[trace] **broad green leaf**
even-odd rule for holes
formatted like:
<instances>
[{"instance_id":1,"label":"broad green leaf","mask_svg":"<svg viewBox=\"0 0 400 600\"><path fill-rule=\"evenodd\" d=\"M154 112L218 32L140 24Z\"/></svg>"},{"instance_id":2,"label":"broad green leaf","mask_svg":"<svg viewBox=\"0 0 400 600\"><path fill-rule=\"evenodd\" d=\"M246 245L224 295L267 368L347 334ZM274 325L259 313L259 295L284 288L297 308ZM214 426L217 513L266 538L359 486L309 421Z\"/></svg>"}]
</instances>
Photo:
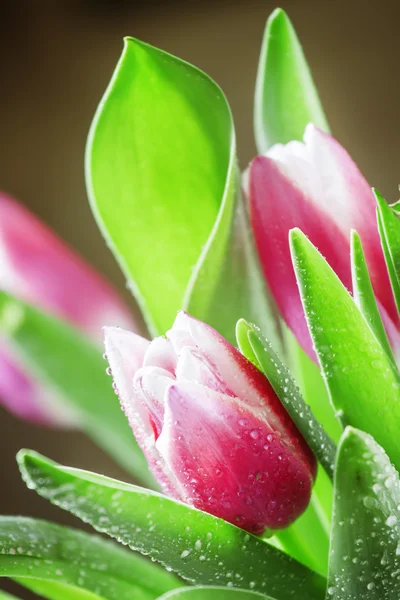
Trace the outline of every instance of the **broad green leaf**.
<instances>
[{"instance_id":1,"label":"broad green leaf","mask_svg":"<svg viewBox=\"0 0 400 600\"><path fill-rule=\"evenodd\" d=\"M398 475L384 451L369 434L351 428L346 428L339 446L335 476L335 492L327 600L347 600L360 597L364 600L398 600L400 595L400 485Z\"/></svg>"},{"instance_id":2,"label":"broad green leaf","mask_svg":"<svg viewBox=\"0 0 400 600\"><path fill-rule=\"evenodd\" d=\"M281 9L276 9L271 15L267 22L261 51L257 77L255 97L254 120L255 137L258 151L262 155L275 143L286 143L292 140L302 140L306 125L311 122L323 130L329 132L329 126L325 116L308 66L301 46L293 26L285 12Z\"/></svg>"},{"instance_id":3,"label":"broad green leaf","mask_svg":"<svg viewBox=\"0 0 400 600\"><path fill-rule=\"evenodd\" d=\"M398 424L400 420L400 390L399 375L351 297L336 275L317 250L299 230L293 230L290 237L292 257L302 300L309 327L334 408L342 413L342 418L345 423L361 429L371 434L385 449L396 466L400 468L400 447L398 443Z\"/></svg>"},{"instance_id":4,"label":"broad green leaf","mask_svg":"<svg viewBox=\"0 0 400 600\"><path fill-rule=\"evenodd\" d=\"M333 478L333 473L336 449L335 444L314 416L309 406L305 403L299 390L289 371L279 358L269 342L260 333L257 327L249 324L243 319L237 324L237 329L247 330L247 339L261 370L270 382L275 392L307 442L309 446L329 476ZM243 334L238 337L238 345L243 338ZM246 348L241 348L242 353Z\"/></svg>"},{"instance_id":5,"label":"broad green leaf","mask_svg":"<svg viewBox=\"0 0 400 600\"><path fill-rule=\"evenodd\" d=\"M207 585L230 585L274 595L281 600L292 599L292 591L296 588L298 600L322 599L326 580L263 541L222 520L156 493L92 473L61 466L33 452L21 451L19 455L19 463L23 476L29 487L62 508L71 512L100 531L108 534L134 549L146 554L192 583Z\"/></svg>"},{"instance_id":6,"label":"broad green leaf","mask_svg":"<svg viewBox=\"0 0 400 600\"><path fill-rule=\"evenodd\" d=\"M353 294L354 300L370 327L391 361L395 364L395 361L378 308L374 294L360 238L356 231L351 231L351 260L352 280Z\"/></svg>"},{"instance_id":7,"label":"broad green leaf","mask_svg":"<svg viewBox=\"0 0 400 600\"><path fill-rule=\"evenodd\" d=\"M108 600L151 600L181 584L173 576L140 557L102 538L48 522L20 517L0 517L0 576L16 579L24 586L26 578L53 582L66 586L75 586ZM27 580L27 587L32 587Z\"/></svg>"},{"instance_id":8,"label":"broad green leaf","mask_svg":"<svg viewBox=\"0 0 400 600\"><path fill-rule=\"evenodd\" d=\"M232 339L234 326L241 314L267 324L271 322L269 306L240 192L234 129L230 108L222 91L207 75L185 62L138 40L126 38L122 56L94 119L87 145L86 179L93 212L107 242L117 259L142 309L152 334L163 334L171 326L177 311L182 308L214 326L225 336Z\"/></svg>"},{"instance_id":9,"label":"broad green leaf","mask_svg":"<svg viewBox=\"0 0 400 600\"><path fill-rule=\"evenodd\" d=\"M212 229L223 197L231 159L233 136L230 111L224 95L215 83L202 72L183 61L138 40L126 37L123 52L112 79L96 113L88 139L86 176L90 200L97 221L136 295L153 333L163 333L170 327L182 301L191 272Z\"/></svg>"},{"instance_id":10,"label":"broad green leaf","mask_svg":"<svg viewBox=\"0 0 400 600\"><path fill-rule=\"evenodd\" d=\"M138 479L149 486L155 485L143 455L137 445L127 421L120 408L119 402L113 391L110 378L106 374L106 364L99 350L74 329L65 323L5 293L0 290L0 333L16 351L21 359L40 380L47 382L64 401L67 406L76 411L83 429L91 436L98 445L108 452Z\"/></svg>"},{"instance_id":11,"label":"broad green leaf","mask_svg":"<svg viewBox=\"0 0 400 600\"><path fill-rule=\"evenodd\" d=\"M378 207L377 209L378 225L383 250L398 311L400 312L400 221L398 216L386 202L376 189L374 192Z\"/></svg>"},{"instance_id":12,"label":"broad green leaf","mask_svg":"<svg viewBox=\"0 0 400 600\"><path fill-rule=\"evenodd\" d=\"M274 600L272 597L246 590L234 589L225 587L217 587L201 586L203 587L189 588L183 588L169 592L158 599L159 600L258 600Z\"/></svg>"}]
</instances>

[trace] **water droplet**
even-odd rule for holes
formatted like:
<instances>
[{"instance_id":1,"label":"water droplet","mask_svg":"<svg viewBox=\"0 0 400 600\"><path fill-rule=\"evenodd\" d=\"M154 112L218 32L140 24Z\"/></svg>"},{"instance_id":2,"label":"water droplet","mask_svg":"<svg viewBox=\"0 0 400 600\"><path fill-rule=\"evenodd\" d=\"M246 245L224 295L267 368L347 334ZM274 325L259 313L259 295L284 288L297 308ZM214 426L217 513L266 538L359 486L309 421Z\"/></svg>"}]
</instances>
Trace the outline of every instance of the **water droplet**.
<instances>
[{"instance_id":1,"label":"water droplet","mask_svg":"<svg viewBox=\"0 0 400 600\"><path fill-rule=\"evenodd\" d=\"M328 586L327 593L332 596L335 594L336 588L332 586L330 586L329 588Z\"/></svg>"}]
</instances>

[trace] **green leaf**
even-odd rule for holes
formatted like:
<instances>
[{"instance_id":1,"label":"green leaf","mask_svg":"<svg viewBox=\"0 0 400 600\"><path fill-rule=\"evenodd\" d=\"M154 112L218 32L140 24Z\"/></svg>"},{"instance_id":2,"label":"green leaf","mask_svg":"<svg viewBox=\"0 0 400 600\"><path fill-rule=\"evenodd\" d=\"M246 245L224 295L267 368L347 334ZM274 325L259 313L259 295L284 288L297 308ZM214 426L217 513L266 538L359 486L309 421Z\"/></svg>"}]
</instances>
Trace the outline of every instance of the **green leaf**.
<instances>
[{"instance_id":1,"label":"green leaf","mask_svg":"<svg viewBox=\"0 0 400 600\"><path fill-rule=\"evenodd\" d=\"M343 431L343 428L333 409L319 366L312 361L312 360L301 347L293 333L286 326L285 333L285 346L289 355L288 366L301 391L303 397L313 412L317 420L321 423L328 434L337 444Z\"/></svg>"},{"instance_id":2,"label":"green leaf","mask_svg":"<svg viewBox=\"0 0 400 600\"><path fill-rule=\"evenodd\" d=\"M35 593L48 600L104 600L104 596L102 597L87 590L53 581L48 581L27 577L25 578L15 578L15 581Z\"/></svg>"},{"instance_id":3,"label":"green leaf","mask_svg":"<svg viewBox=\"0 0 400 600\"><path fill-rule=\"evenodd\" d=\"M392 208L388 206L385 200L377 190L373 190L378 206L377 210L378 226L382 245L396 304L398 310L400 313L400 221L397 214Z\"/></svg>"},{"instance_id":4,"label":"green leaf","mask_svg":"<svg viewBox=\"0 0 400 600\"><path fill-rule=\"evenodd\" d=\"M152 334L163 334L172 324L178 309L185 308L195 316L214 325L225 336L232 339L235 322L242 315L270 322L270 310L240 192L234 129L230 108L222 91L207 75L185 62L138 40L127 38L122 56L92 124L87 146L86 179L93 212L107 242L117 259L141 307Z\"/></svg>"},{"instance_id":5,"label":"green leaf","mask_svg":"<svg viewBox=\"0 0 400 600\"><path fill-rule=\"evenodd\" d=\"M195 584L212 585L230 585L275 595L282 600L290 600L294 588L299 600L322 599L326 583L324 579L268 544L222 520L156 493L95 474L61 466L32 452L21 451L18 458L22 474L29 487L58 506L73 513L98 530L108 534L134 549L149 555L155 560Z\"/></svg>"},{"instance_id":6,"label":"green leaf","mask_svg":"<svg viewBox=\"0 0 400 600\"><path fill-rule=\"evenodd\" d=\"M400 467L400 447L398 443L398 424L400 420L400 394L399 375L351 297L336 275L317 250L299 230L293 230L290 237L291 249L296 275L309 327L334 408L338 411L342 411L342 418L346 423L370 433L385 449L396 466Z\"/></svg>"},{"instance_id":7,"label":"green leaf","mask_svg":"<svg viewBox=\"0 0 400 600\"><path fill-rule=\"evenodd\" d=\"M237 329L242 330L247 330L247 339L261 370L268 379L281 402L304 437L313 452L330 477L333 477L333 473L336 449L335 445L322 426L315 418L309 406L305 403L299 390L289 371L277 355L269 342L260 333L257 327L248 323L243 319L238 322ZM238 337L238 345L244 336L242 332ZM247 348L241 348L242 353Z\"/></svg>"},{"instance_id":8,"label":"green leaf","mask_svg":"<svg viewBox=\"0 0 400 600\"><path fill-rule=\"evenodd\" d=\"M279 349L282 343L276 310L271 303L267 292L265 282L255 250L254 243L240 189L240 184L236 183L237 189L233 188L224 198L216 224L191 279L184 302L184 307L189 313L206 322L216 329L233 344L235 343L235 325L238 319L244 315L259 324L262 329Z\"/></svg>"},{"instance_id":9,"label":"green leaf","mask_svg":"<svg viewBox=\"0 0 400 600\"><path fill-rule=\"evenodd\" d=\"M28 580L32 579L58 583L67 586L76 586L108 600L151 600L171 589L180 585L174 577L142 558L102 538L48 522L20 517L0 517L0 576L13 578L33 589Z\"/></svg>"},{"instance_id":10,"label":"green leaf","mask_svg":"<svg viewBox=\"0 0 400 600\"><path fill-rule=\"evenodd\" d=\"M1 590L0 591L0 600L18 600L16 596L10 594Z\"/></svg>"},{"instance_id":11,"label":"green leaf","mask_svg":"<svg viewBox=\"0 0 400 600\"><path fill-rule=\"evenodd\" d=\"M256 364L269 380L276 393L330 477L332 477L336 446L326 433L318 421L314 417L309 407L304 401L299 390L286 366L282 363L270 344L259 332L256 326L249 324L242 318L238 323L236 328L238 345L242 353ZM306 512L290 527L275 534L286 551L298 560L323 574L327 572L327 556L329 548L328 530L325 516L321 514L320 501L314 489L312 500ZM318 491L321 485L321 475L318 482Z\"/></svg>"},{"instance_id":12,"label":"green leaf","mask_svg":"<svg viewBox=\"0 0 400 600\"><path fill-rule=\"evenodd\" d=\"M321 477L327 477L324 471L319 470L309 506L303 514L288 528L277 532L276 536L283 548L287 553L325 577L327 573L329 546L329 523L324 513L319 496L319 489L321 485Z\"/></svg>"},{"instance_id":13,"label":"green leaf","mask_svg":"<svg viewBox=\"0 0 400 600\"><path fill-rule=\"evenodd\" d=\"M159 600L258 600L274 600L272 597L253 592L246 590L234 589L230 588L202 586L203 587L189 588L183 588L169 592L158 599Z\"/></svg>"},{"instance_id":14,"label":"green leaf","mask_svg":"<svg viewBox=\"0 0 400 600\"><path fill-rule=\"evenodd\" d=\"M23 362L40 380L45 382L52 388L68 407L76 412L83 428L97 443L142 482L148 485L154 486L154 480L149 472L146 460L138 447L125 417L120 408L119 402L113 391L111 380L106 374L106 364L99 350L77 331L65 323L15 298L0 290L0 333L16 351Z\"/></svg>"},{"instance_id":15,"label":"green leaf","mask_svg":"<svg viewBox=\"0 0 400 600\"><path fill-rule=\"evenodd\" d=\"M353 294L354 300L379 342L391 361L396 364L377 305L367 267L360 238L356 231L351 231L351 260L352 280Z\"/></svg>"},{"instance_id":16,"label":"green leaf","mask_svg":"<svg viewBox=\"0 0 400 600\"><path fill-rule=\"evenodd\" d=\"M398 475L384 451L369 434L347 427L339 444L335 477L335 497L330 556L328 598L335 600L347 600L351 598L362 598L366 600L397 600L400 596L400 486Z\"/></svg>"},{"instance_id":17,"label":"green leaf","mask_svg":"<svg viewBox=\"0 0 400 600\"><path fill-rule=\"evenodd\" d=\"M87 150L87 184L93 211L106 239L134 290L153 333L163 333L171 326L177 310L181 307L187 283L216 219L225 188L230 161L233 136L230 111L225 98L218 86L202 72L183 61L138 40L126 38L123 52L112 79L95 116L89 136Z\"/></svg>"},{"instance_id":18,"label":"green leaf","mask_svg":"<svg viewBox=\"0 0 400 600\"><path fill-rule=\"evenodd\" d=\"M311 122L323 130L329 132L329 126L325 116L308 66L303 51L292 24L287 15L282 9L276 9L271 15L267 22L260 56L255 95L254 124L256 144L259 153L263 154L275 143L286 143L292 140L302 140L306 125Z\"/></svg>"}]
</instances>

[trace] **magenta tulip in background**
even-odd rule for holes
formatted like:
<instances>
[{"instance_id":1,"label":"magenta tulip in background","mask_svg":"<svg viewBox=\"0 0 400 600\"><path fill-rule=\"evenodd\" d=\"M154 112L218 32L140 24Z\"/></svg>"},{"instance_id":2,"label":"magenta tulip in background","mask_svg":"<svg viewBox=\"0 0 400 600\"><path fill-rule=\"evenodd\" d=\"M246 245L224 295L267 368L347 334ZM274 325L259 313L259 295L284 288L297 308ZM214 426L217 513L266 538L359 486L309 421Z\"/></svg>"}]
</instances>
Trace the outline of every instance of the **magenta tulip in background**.
<instances>
[{"instance_id":1,"label":"magenta tulip in background","mask_svg":"<svg viewBox=\"0 0 400 600\"><path fill-rule=\"evenodd\" d=\"M79 329L100 345L102 338L102 325L109 323L130 327L134 326L127 308L109 283L28 210L4 193L0 193L0 289L26 301L63 319ZM0 401L9 410L19 416L36 422L71 426L75 417L67 410L58 394L28 368L14 350L7 339L0 337Z\"/></svg>"},{"instance_id":2,"label":"magenta tulip in background","mask_svg":"<svg viewBox=\"0 0 400 600\"><path fill-rule=\"evenodd\" d=\"M335 139L310 124L306 129L303 142L293 141L285 145L275 145L263 156L255 157L245 175L245 190L248 196L252 228L265 277L283 317L309 355L316 359L303 311L290 255L288 236L290 229L298 226L320 251L346 287L351 291L350 250L350 230L355 229L360 235L377 301L392 345L396 347L399 343L399 321L381 246L376 221L376 203L370 187L351 158Z\"/></svg>"},{"instance_id":3,"label":"magenta tulip in background","mask_svg":"<svg viewBox=\"0 0 400 600\"><path fill-rule=\"evenodd\" d=\"M151 341L119 328L105 328L106 353L122 404L138 442L142 448L156 477L167 494L254 533L260 533L266 528L282 528L293 522L307 507L316 470L315 458L265 377L242 355L212 328L184 313L179 313L172 328L165 336Z\"/></svg>"}]
</instances>

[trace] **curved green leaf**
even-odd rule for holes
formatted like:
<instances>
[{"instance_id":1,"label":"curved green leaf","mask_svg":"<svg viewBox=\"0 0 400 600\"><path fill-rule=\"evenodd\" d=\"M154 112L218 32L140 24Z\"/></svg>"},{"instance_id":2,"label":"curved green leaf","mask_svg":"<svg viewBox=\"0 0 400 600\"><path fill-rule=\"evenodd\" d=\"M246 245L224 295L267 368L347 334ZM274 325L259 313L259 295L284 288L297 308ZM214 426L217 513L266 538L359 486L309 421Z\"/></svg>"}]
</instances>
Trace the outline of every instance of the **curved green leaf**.
<instances>
[{"instance_id":1,"label":"curved green leaf","mask_svg":"<svg viewBox=\"0 0 400 600\"><path fill-rule=\"evenodd\" d=\"M147 463L137 444L112 388L111 380L106 374L106 364L99 350L77 331L64 322L39 310L0 290L0 333L15 350L29 369L56 391L68 407L77 413L81 426L94 440L97 444L110 454L139 480L149 486L155 486L154 480L149 471ZM19 317L10 319L10 314Z\"/></svg>"},{"instance_id":2,"label":"curved green leaf","mask_svg":"<svg viewBox=\"0 0 400 600\"><path fill-rule=\"evenodd\" d=\"M237 329L247 329L247 336L249 344L257 361L281 402L304 437L313 452L330 477L333 477L336 448L335 444L314 416L309 406L305 403L299 390L289 371L280 359L269 342L261 335L259 329L243 320L238 322ZM238 344L243 337L243 334L238 337Z\"/></svg>"},{"instance_id":3,"label":"curved green leaf","mask_svg":"<svg viewBox=\"0 0 400 600\"><path fill-rule=\"evenodd\" d=\"M22 474L28 486L53 503L71 512L100 531L108 534L134 549L146 554L195 584L212 585L230 585L275 595L282 600L291 600L294 587L299 600L315 600L323 598L326 580L263 541L222 520L156 493L88 472L61 466L32 452L21 451L18 458Z\"/></svg>"},{"instance_id":4,"label":"curved green leaf","mask_svg":"<svg viewBox=\"0 0 400 600\"><path fill-rule=\"evenodd\" d=\"M400 468L400 447L398 443L398 424L400 420L400 388L399 375L353 300L336 275L317 250L299 230L292 230L290 238L293 261L301 296L309 327L334 408L338 411L342 411L343 419L346 423L370 433L385 449L396 466Z\"/></svg>"},{"instance_id":5,"label":"curved green leaf","mask_svg":"<svg viewBox=\"0 0 400 600\"><path fill-rule=\"evenodd\" d=\"M175 577L132 553L102 538L48 522L20 517L0 517L0 577L7 577L16 579L21 583L33 588L26 579L42 580L68 586L75 586L108 600L151 600L171 589L180 585Z\"/></svg>"},{"instance_id":6,"label":"curved green leaf","mask_svg":"<svg viewBox=\"0 0 400 600\"><path fill-rule=\"evenodd\" d=\"M301 46L293 26L285 12L281 9L276 9L271 15L267 22L260 56L255 95L254 121L255 137L259 154L265 153L271 145L278 143L286 143L292 140L302 140L306 125L311 122L320 128L329 132L329 126L325 116Z\"/></svg>"},{"instance_id":7,"label":"curved green leaf","mask_svg":"<svg viewBox=\"0 0 400 600\"><path fill-rule=\"evenodd\" d=\"M269 325L271 313L240 194L233 122L229 106L220 88L205 74L183 61L138 40L127 38L122 56L92 124L87 146L86 177L92 208L102 232L125 274L146 318L151 334L163 334L172 324L178 309L185 308L195 316L217 327L224 336L232 340L234 325L241 314Z\"/></svg>"},{"instance_id":8,"label":"curved green leaf","mask_svg":"<svg viewBox=\"0 0 400 600\"><path fill-rule=\"evenodd\" d=\"M312 414L310 408L304 401L298 388L286 366L282 363L270 344L260 333L256 326L249 324L242 318L238 323L236 328L238 345L243 354L255 364L263 372L270 382L276 393L321 463L323 462L328 474L332 477L336 450L335 445ZM306 512L290 527L277 533L277 537L287 552L298 560L323 574L327 572L327 558L329 547L329 530L325 522L326 518L322 513L318 494L320 487L326 485L331 488L329 481L325 482L320 472L313 493L311 502Z\"/></svg>"},{"instance_id":9,"label":"curved green leaf","mask_svg":"<svg viewBox=\"0 0 400 600\"><path fill-rule=\"evenodd\" d=\"M242 590L223 587L216 587L202 586L204 587L188 588L184 588L170 592L162 596L157 600L258 600L274 600L272 597L253 592L246 590Z\"/></svg>"},{"instance_id":10,"label":"curved green leaf","mask_svg":"<svg viewBox=\"0 0 400 600\"><path fill-rule=\"evenodd\" d=\"M306 353L302 348L291 330L286 326L285 333L285 346L289 355L288 366L306 402L310 407L314 414L317 420L321 423L328 434L337 445L343 430L342 424L336 415L329 398L329 396L320 368Z\"/></svg>"},{"instance_id":11,"label":"curved green leaf","mask_svg":"<svg viewBox=\"0 0 400 600\"><path fill-rule=\"evenodd\" d=\"M368 271L360 238L356 231L351 231L351 260L352 280L353 294L354 300L370 327L391 361L395 364L395 361L377 305Z\"/></svg>"},{"instance_id":12,"label":"curved green leaf","mask_svg":"<svg viewBox=\"0 0 400 600\"><path fill-rule=\"evenodd\" d=\"M177 310L181 307L187 283L214 224L224 192L234 143L230 110L223 93L209 77L189 64L138 40L127 38L121 58L92 124L87 147L87 182L92 208L105 237L132 286L153 333L163 333L171 326Z\"/></svg>"},{"instance_id":13,"label":"curved green leaf","mask_svg":"<svg viewBox=\"0 0 400 600\"><path fill-rule=\"evenodd\" d=\"M400 592L400 482L397 473L382 448L367 434L348 427L344 433L339 446L335 476L335 493L329 573L329 583L327 599L340 600L347 600L351 598L362 598L366 600L398 600Z\"/></svg>"}]
</instances>

